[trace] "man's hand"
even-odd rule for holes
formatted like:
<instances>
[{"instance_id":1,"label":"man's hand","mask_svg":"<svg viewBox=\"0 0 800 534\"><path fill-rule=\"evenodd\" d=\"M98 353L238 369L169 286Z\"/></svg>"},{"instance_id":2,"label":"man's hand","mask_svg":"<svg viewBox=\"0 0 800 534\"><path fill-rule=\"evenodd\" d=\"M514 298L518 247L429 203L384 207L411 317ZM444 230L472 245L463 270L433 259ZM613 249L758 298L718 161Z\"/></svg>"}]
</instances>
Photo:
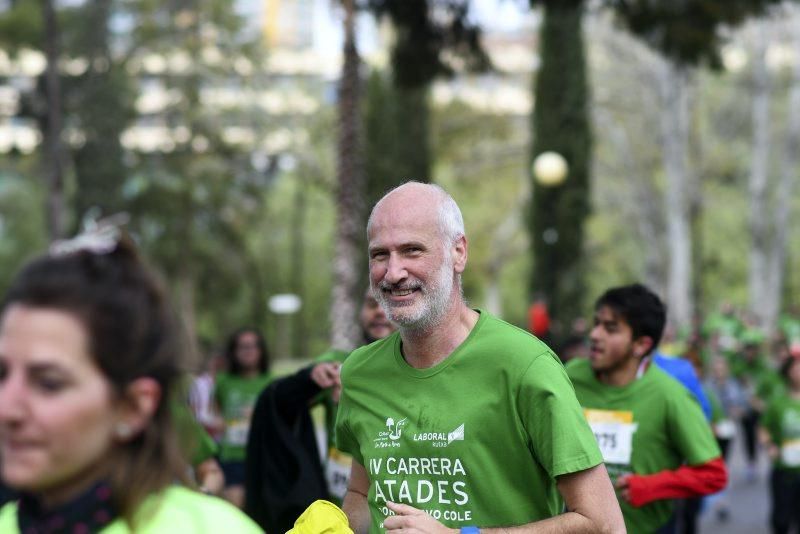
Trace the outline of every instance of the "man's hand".
<instances>
[{"instance_id":1,"label":"man's hand","mask_svg":"<svg viewBox=\"0 0 800 534\"><path fill-rule=\"evenodd\" d=\"M333 388L333 400L338 402L339 394L341 390L340 373L341 364L337 362L323 362L313 366L310 377L320 388L324 389Z\"/></svg>"},{"instance_id":2,"label":"man's hand","mask_svg":"<svg viewBox=\"0 0 800 534\"><path fill-rule=\"evenodd\" d=\"M457 533L458 529L451 529L446 527L425 512L408 505L395 503L387 501L386 503L388 508L393 511L396 515L387 517L384 521L384 528L389 531L401 534L448 534Z\"/></svg>"}]
</instances>

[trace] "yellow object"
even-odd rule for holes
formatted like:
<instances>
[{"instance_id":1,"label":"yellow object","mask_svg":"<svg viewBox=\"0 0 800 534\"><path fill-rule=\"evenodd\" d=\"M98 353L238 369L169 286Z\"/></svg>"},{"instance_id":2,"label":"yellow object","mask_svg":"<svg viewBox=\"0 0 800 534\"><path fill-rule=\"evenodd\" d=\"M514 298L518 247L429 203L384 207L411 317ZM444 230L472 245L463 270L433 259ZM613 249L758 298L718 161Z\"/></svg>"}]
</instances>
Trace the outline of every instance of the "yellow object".
<instances>
[{"instance_id":1,"label":"yellow object","mask_svg":"<svg viewBox=\"0 0 800 534\"><path fill-rule=\"evenodd\" d=\"M308 507L295 522L294 527L285 534L353 534L346 516L342 510L334 504L328 501L322 500L317 500Z\"/></svg>"}]
</instances>

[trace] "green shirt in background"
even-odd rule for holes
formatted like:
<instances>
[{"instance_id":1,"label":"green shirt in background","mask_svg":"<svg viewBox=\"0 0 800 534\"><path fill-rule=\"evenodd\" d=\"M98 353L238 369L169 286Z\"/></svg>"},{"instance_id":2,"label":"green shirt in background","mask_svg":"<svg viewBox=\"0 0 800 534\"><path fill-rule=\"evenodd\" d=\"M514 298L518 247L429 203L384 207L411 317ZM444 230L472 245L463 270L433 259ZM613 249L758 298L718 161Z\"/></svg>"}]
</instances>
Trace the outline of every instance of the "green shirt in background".
<instances>
[{"instance_id":1,"label":"green shirt in background","mask_svg":"<svg viewBox=\"0 0 800 534\"><path fill-rule=\"evenodd\" d=\"M370 532L382 532L383 519L389 514L384 501L402 502L425 511L450 528L471 525L490 527L520 525L561 514L564 505L557 491L554 477L591 468L602 462L597 446L585 421L561 362L546 345L530 334L482 311L476 325L463 343L441 363L425 370L409 366L401 354L401 340L398 333L352 352L342 370L343 390L336 427L337 445L364 466L370 478L368 503L371 519Z\"/></svg>"},{"instance_id":2,"label":"green shirt in background","mask_svg":"<svg viewBox=\"0 0 800 534\"><path fill-rule=\"evenodd\" d=\"M714 390L706 385L702 385L702 390L709 401L711 408L711 423L714 424L718 423L726 418L726 416L722 403Z\"/></svg>"},{"instance_id":3,"label":"green shirt in background","mask_svg":"<svg viewBox=\"0 0 800 534\"><path fill-rule=\"evenodd\" d=\"M800 319L794 316L783 314L779 320L779 327L789 345L800 342Z\"/></svg>"},{"instance_id":4,"label":"green shirt in background","mask_svg":"<svg viewBox=\"0 0 800 534\"><path fill-rule=\"evenodd\" d=\"M337 505L341 505L347 490L352 462L352 457L336 448L335 443L335 425L339 403L334 402L331 389L326 389L315 399L314 404L323 404L328 449L326 454L325 475L331 500ZM343 363L350 353L333 349L318 357L315 361L316 363L327 362L336 362Z\"/></svg>"},{"instance_id":5,"label":"green shirt in background","mask_svg":"<svg viewBox=\"0 0 800 534\"><path fill-rule=\"evenodd\" d=\"M185 457L194 468L205 461L216 456L219 452L219 446L196 419L185 401L174 399L170 403L174 423L178 436L180 445Z\"/></svg>"},{"instance_id":6,"label":"green shirt in background","mask_svg":"<svg viewBox=\"0 0 800 534\"><path fill-rule=\"evenodd\" d=\"M271 375L265 374L250 378L224 373L217 376L214 395L225 423L225 432L220 443L220 461L244 461L252 411L259 395L263 390L273 379Z\"/></svg>"},{"instance_id":7,"label":"green shirt in background","mask_svg":"<svg viewBox=\"0 0 800 534\"><path fill-rule=\"evenodd\" d=\"M635 473L645 475L678 468L681 464L698 465L722 456L717 443L699 405L690 392L677 381L651 364L641 378L625 386L617 387L605 385L597 380L588 359L577 359L569 362L567 371L574 385L578 399L597 439L612 481L623 474ZM659 501L637 508L620 499L620 503L628 533L653 533L670 519L672 512L672 501Z\"/></svg>"},{"instance_id":8,"label":"green shirt in background","mask_svg":"<svg viewBox=\"0 0 800 534\"><path fill-rule=\"evenodd\" d=\"M794 399L785 394L772 399L767 408L760 423L769 431L772 442L780 448L780 453L773 463L775 468L800 472L800 399Z\"/></svg>"}]
</instances>

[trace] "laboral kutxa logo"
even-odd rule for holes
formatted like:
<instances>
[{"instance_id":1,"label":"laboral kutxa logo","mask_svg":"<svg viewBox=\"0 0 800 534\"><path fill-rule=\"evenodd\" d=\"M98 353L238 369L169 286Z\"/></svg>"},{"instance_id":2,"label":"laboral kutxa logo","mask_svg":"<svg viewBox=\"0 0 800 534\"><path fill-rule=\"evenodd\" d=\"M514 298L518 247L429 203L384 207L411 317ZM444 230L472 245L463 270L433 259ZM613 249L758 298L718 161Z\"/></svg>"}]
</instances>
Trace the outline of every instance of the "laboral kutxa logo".
<instances>
[{"instance_id":1,"label":"laboral kutxa logo","mask_svg":"<svg viewBox=\"0 0 800 534\"><path fill-rule=\"evenodd\" d=\"M451 432L430 432L416 433L412 436L414 441L420 441L431 442L433 447L446 447L455 441L463 441L465 438L465 424L463 423Z\"/></svg>"},{"instance_id":2,"label":"laboral kutxa logo","mask_svg":"<svg viewBox=\"0 0 800 534\"><path fill-rule=\"evenodd\" d=\"M375 444L375 448L399 447L401 445L398 442L401 436L403 427L406 425L407 417L395 422L394 418L388 417L385 424L387 430L378 431L378 437L374 439Z\"/></svg>"}]
</instances>

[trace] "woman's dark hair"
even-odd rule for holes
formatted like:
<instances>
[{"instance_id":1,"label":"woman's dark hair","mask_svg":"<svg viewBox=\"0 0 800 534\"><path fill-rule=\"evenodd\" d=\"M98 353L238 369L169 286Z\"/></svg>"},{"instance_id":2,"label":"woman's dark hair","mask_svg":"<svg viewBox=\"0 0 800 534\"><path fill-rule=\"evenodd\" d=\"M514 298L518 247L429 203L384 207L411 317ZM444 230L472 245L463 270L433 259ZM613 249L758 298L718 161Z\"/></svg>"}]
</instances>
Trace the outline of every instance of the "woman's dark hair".
<instances>
[{"instance_id":1,"label":"woman's dark hair","mask_svg":"<svg viewBox=\"0 0 800 534\"><path fill-rule=\"evenodd\" d=\"M653 343L649 353L656 349L661 339L666 321L666 307L659 297L647 287L638 283L612 288L599 297L595 304L595 311L607 306L630 326L632 333L632 338L636 339L645 336L650 337Z\"/></svg>"},{"instance_id":2,"label":"woman's dark hair","mask_svg":"<svg viewBox=\"0 0 800 534\"><path fill-rule=\"evenodd\" d=\"M228 373L235 375L241 374L243 370L236 356L237 346L241 335L247 333L251 333L255 335L260 356L259 361L259 370L261 374L265 374L269 372L270 366L269 355L265 340L261 333L258 329L250 327L245 327L235 331L229 337L226 343L225 352L225 357Z\"/></svg>"},{"instance_id":3,"label":"woman's dark hair","mask_svg":"<svg viewBox=\"0 0 800 534\"><path fill-rule=\"evenodd\" d=\"M171 416L171 397L183 372L182 357L185 353L177 321L160 286L141 261L132 243L124 236L110 253L98 253L82 250L64 254L46 255L26 265L12 283L0 306L0 315L13 305L59 310L73 315L80 320L86 329L91 356L110 384L116 399L124 398L127 387L137 378L148 377L157 381L162 391L161 401L151 420L139 435L126 442L115 445L108 460L108 477L114 500L123 518L132 524L135 512L145 497L164 488L178 480L186 480L186 466L177 443Z\"/></svg>"}]
</instances>

